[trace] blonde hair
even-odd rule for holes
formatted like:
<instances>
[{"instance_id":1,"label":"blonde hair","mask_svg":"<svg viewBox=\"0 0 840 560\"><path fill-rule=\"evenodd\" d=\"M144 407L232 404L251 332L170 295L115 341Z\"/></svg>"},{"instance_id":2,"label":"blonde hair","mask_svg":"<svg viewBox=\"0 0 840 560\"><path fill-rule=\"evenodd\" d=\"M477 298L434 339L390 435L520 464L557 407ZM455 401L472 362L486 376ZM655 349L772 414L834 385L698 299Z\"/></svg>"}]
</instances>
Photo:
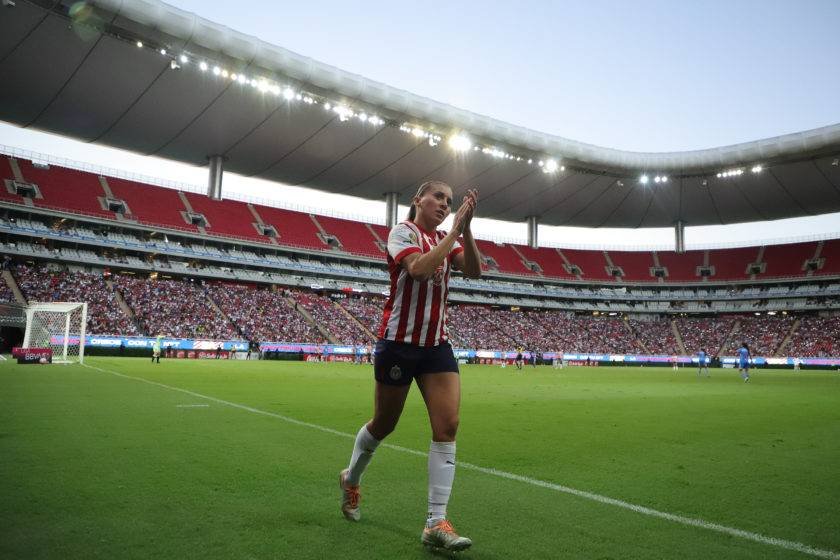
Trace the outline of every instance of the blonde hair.
<instances>
[{"instance_id":1,"label":"blonde hair","mask_svg":"<svg viewBox=\"0 0 840 560\"><path fill-rule=\"evenodd\" d=\"M444 182L439 180L431 180L425 182L421 184L417 191L412 200L407 219L409 221L413 221L416 216L416 206L413 199L420 197L430 188L435 185L442 185L448 187L451 191L451 186Z\"/></svg>"}]
</instances>

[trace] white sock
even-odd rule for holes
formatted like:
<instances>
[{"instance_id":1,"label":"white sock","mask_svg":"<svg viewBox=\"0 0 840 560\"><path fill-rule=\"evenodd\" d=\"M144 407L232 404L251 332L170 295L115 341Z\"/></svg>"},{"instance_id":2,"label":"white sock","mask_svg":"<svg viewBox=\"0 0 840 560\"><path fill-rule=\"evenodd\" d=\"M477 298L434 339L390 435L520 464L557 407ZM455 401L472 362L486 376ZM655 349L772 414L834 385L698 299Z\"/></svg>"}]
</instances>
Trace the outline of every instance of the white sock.
<instances>
[{"instance_id":1,"label":"white sock","mask_svg":"<svg viewBox=\"0 0 840 560\"><path fill-rule=\"evenodd\" d=\"M430 525L446 517L446 510L453 484L455 472L455 460L456 446L455 442L433 442L430 445L428 461L429 478L428 487L428 498L429 508L428 521Z\"/></svg>"},{"instance_id":2,"label":"white sock","mask_svg":"<svg viewBox=\"0 0 840 560\"><path fill-rule=\"evenodd\" d=\"M374 438L367 429L364 424L357 434L349 466L349 473L345 481L351 485L359 485L363 473L371 459L374 452L379 445L380 441Z\"/></svg>"}]
</instances>

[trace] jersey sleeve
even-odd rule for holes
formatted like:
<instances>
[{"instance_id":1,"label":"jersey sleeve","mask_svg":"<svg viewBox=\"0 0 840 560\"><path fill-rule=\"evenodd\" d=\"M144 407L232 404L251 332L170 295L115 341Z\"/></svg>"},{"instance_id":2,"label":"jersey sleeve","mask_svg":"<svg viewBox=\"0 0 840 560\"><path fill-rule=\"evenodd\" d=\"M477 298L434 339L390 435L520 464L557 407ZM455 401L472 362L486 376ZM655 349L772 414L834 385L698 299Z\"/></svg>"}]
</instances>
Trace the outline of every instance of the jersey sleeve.
<instances>
[{"instance_id":1,"label":"jersey sleeve","mask_svg":"<svg viewBox=\"0 0 840 560\"><path fill-rule=\"evenodd\" d=\"M415 232L408 226L404 224L398 224L394 226L389 234L387 247L389 256L394 259L395 263L399 265L404 258L409 254L422 252Z\"/></svg>"}]
</instances>

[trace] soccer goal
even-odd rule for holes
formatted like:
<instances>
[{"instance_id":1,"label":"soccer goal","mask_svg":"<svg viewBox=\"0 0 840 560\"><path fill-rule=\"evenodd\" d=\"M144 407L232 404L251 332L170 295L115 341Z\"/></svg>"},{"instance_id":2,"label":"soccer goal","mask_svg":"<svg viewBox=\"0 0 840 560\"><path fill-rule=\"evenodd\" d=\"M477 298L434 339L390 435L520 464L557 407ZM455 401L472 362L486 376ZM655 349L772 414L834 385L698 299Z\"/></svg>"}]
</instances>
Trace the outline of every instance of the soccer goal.
<instances>
[{"instance_id":1,"label":"soccer goal","mask_svg":"<svg viewBox=\"0 0 840 560\"><path fill-rule=\"evenodd\" d=\"M84 357L84 343L87 314L87 303L73 302L54 302L52 303L32 303L26 309L26 326L23 344L23 348L51 348L53 356L53 363L83 363Z\"/></svg>"}]
</instances>

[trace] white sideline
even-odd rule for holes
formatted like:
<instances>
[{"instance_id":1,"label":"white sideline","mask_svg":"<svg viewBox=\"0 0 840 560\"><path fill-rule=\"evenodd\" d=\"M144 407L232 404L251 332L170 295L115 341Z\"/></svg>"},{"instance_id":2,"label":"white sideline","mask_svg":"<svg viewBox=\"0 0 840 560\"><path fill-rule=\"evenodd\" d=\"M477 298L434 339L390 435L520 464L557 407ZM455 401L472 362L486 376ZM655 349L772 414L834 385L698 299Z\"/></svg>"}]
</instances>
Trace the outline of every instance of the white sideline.
<instances>
[{"instance_id":1,"label":"white sideline","mask_svg":"<svg viewBox=\"0 0 840 560\"><path fill-rule=\"evenodd\" d=\"M458 467L494 476L556 491L633 511L637 513L670 521L684 525L706 529L760 543L798 552L820 558L832 560L840 560L840 553L829 550L818 549L802 543L781 539L705 521L701 519L681 516L630 503L625 501L529 477L458 461ZM131 376L114 371L81 363L83 367L175 391L249 412L283 420L288 423L351 439L356 438L355 434L346 433L341 431L255 408L139 377ZM404 447L382 442L382 447L426 458L427 453Z\"/></svg>"}]
</instances>

